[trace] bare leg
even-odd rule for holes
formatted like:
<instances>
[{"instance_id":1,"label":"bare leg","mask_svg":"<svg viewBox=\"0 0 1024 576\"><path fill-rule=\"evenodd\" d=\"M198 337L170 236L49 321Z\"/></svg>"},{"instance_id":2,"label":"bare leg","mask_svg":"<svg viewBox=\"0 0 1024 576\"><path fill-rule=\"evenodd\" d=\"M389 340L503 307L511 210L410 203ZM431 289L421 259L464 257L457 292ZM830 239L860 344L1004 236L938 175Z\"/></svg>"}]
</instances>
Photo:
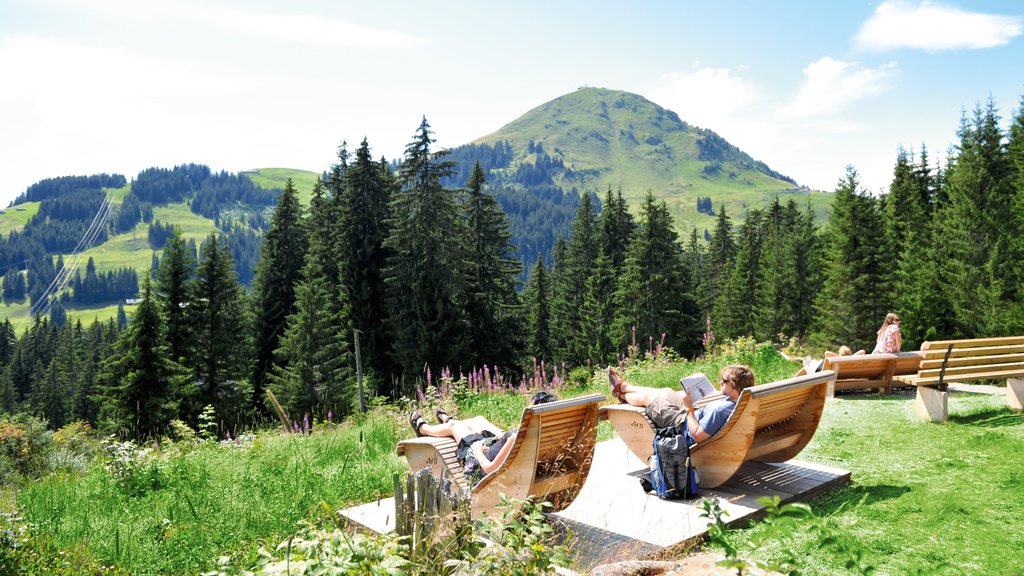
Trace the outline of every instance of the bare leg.
<instances>
[{"instance_id":1,"label":"bare leg","mask_svg":"<svg viewBox=\"0 0 1024 576\"><path fill-rule=\"evenodd\" d=\"M438 437L452 437L458 443L465 437L475 433L477 434L481 433L485 430L489 430L496 436L500 436L503 432L500 428L496 427L485 418L481 416L477 416L466 420L450 420L446 423L430 424L425 424L419 427L420 433L425 436Z\"/></svg>"},{"instance_id":2,"label":"bare leg","mask_svg":"<svg viewBox=\"0 0 1024 576\"><path fill-rule=\"evenodd\" d=\"M670 388L658 388L639 386L623 381L620 387L623 399L629 404L635 406L645 407L655 398L663 398L674 404L681 404L681 392Z\"/></svg>"}]
</instances>

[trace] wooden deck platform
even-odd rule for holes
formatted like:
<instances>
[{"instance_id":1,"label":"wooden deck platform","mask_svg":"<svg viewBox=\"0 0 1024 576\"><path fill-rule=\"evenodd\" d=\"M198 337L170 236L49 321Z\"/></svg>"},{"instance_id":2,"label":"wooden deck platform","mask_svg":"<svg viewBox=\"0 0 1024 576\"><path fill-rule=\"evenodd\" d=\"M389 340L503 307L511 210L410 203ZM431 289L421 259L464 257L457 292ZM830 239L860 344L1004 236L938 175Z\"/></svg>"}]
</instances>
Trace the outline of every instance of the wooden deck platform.
<instances>
[{"instance_id":1,"label":"wooden deck platform","mask_svg":"<svg viewBox=\"0 0 1024 576\"><path fill-rule=\"evenodd\" d=\"M706 496L718 496L728 514L729 524L747 522L762 514L762 509L755 501L758 497L778 495L783 501L806 501L825 491L850 482L850 473L844 470L798 461L781 464L746 463L732 480L713 490L702 490L697 499L686 501L664 501L643 492L638 477L646 468L619 438L597 444L588 480L572 505L560 512L548 515L560 527L563 541L574 553L574 568L584 572L599 564L631 559L646 559L667 556L703 538L706 532L707 520L700 517L699 499ZM377 533L394 529L394 501L390 498L357 506L339 512L352 522Z\"/></svg>"}]
</instances>

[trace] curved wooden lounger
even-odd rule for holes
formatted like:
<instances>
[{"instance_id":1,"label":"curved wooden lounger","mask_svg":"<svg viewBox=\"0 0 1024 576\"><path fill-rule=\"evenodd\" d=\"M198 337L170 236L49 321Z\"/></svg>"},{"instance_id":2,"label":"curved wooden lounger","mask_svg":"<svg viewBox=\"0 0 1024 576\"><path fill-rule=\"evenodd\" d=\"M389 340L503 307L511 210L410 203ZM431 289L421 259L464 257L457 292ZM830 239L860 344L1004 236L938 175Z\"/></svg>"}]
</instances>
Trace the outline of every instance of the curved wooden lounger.
<instances>
[{"instance_id":1,"label":"curved wooden lounger","mask_svg":"<svg viewBox=\"0 0 1024 576\"><path fill-rule=\"evenodd\" d=\"M742 391L732 415L720 431L713 436L691 447L691 457L699 475L701 487L716 488L729 480L746 461L783 462L795 457L809 442L815 433L823 411L827 389L835 380L835 372L828 370L755 386ZM601 416L609 421L632 452L642 461L647 462L653 451L654 428L642 408L624 404L606 406L601 409Z\"/></svg>"},{"instance_id":2,"label":"curved wooden lounger","mask_svg":"<svg viewBox=\"0 0 1024 576\"><path fill-rule=\"evenodd\" d=\"M823 369L836 371L836 381L833 389L829 389L829 396L834 395L834 390L877 389L883 393L891 393L895 377L898 383L898 377L917 373L923 357L923 353L916 351L825 357Z\"/></svg>"},{"instance_id":3,"label":"curved wooden lounger","mask_svg":"<svg viewBox=\"0 0 1024 576\"><path fill-rule=\"evenodd\" d=\"M563 510L576 498L588 475L594 452L599 404L607 399L604 395L595 394L528 407L524 410L518 432L508 457L499 468L470 487L455 454L456 444L453 439L423 437L404 440L397 444L397 454L406 458L412 471L429 468L438 479L443 468L447 468L453 480L459 487L470 491L473 519L494 512L503 495L518 499L532 498L552 502L551 512Z\"/></svg>"}]
</instances>

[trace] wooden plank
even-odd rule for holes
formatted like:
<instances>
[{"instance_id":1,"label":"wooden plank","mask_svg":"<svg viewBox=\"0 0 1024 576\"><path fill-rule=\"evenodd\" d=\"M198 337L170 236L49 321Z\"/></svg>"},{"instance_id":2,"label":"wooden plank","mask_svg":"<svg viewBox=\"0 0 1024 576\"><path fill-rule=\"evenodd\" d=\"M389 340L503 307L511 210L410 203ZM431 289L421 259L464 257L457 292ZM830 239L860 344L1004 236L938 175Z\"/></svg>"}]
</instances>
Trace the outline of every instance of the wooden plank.
<instances>
[{"instance_id":1,"label":"wooden plank","mask_svg":"<svg viewBox=\"0 0 1024 576\"><path fill-rule=\"evenodd\" d=\"M966 382L974 380L987 379L1001 379L1013 377L1024 377L1024 370L1009 370L1005 371L991 372L982 374L951 376L948 373L943 380L947 382ZM939 377L937 376L923 378L917 377L907 380L907 383L916 386L932 386L938 383Z\"/></svg>"},{"instance_id":2,"label":"wooden plank","mask_svg":"<svg viewBox=\"0 0 1024 576\"><path fill-rule=\"evenodd\" d=\"M944 374L947 380L966 379L1000 378L1000 376L988 376L988 374L999 374L1020 372L1024 371L1024 362L1017 362L1013 363L946 367ZM941 369L920 370L917 376L923 379L934 377L938 377L942 371Z\"/></svg>"},{"instance_id":3,"label":"wooden plank","mask_svg":"<svg viewBox=\"0 0 1024 576\"><path fill-rule=\"evenodd\" d=\"M936 341L927 341L921 344L921 350L946 349L951 343L957 348L973 348L987 346L1014 345L1024 344L1024 336L1013 336L1009 337L978 338L970 339L960 339Z\"/></svg>"},{"instance_id":4,"label":"wooden plank","mask_svg":"<svg viewBox=\"0 0 1024 576\"><path fill-rule=\"evenodd\" d=\"M953 367L970 366L979 366L995 364L1017 363L1024 366L1024 353L1018 354L991 355L979 356L967 356L955 357L951 356L946 364L947 368ZM920 367L921 371L941 368L944 359L932 359L922 361Z\"/></svg>"}]
</instances>

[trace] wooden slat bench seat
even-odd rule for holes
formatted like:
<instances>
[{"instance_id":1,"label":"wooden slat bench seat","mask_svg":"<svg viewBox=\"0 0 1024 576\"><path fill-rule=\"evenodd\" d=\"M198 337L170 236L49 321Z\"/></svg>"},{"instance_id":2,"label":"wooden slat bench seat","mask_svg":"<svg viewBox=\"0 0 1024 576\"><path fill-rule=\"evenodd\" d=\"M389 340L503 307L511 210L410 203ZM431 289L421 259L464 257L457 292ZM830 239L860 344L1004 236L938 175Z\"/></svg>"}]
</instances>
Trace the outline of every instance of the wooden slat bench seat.
<instances>
[{"instance_id":1,"label":"wooden slat bench seat","mask_svg":"<svg viewBox=\"0 0 1024 576\"><path fill-rule=\"evenodd\" d=\"M828 391L831 397L835 391L842 391L868 389L875 389L886 394L891 392L895 377L917 373L924 354L916 350L910 352L887 353L839 356L825 358L823 369L836 371L836 379L834 387Z\"/></svg>"},{"instance_id":2,"label":"wooden slat bench seat","mask_svg":"<svg viewBox=\"0 0 1024 576\"><path fill-rule=\"evenodd\" d=\"M607 398L600 394L593 394L525 408L509 455L499 468L471 487L463 472L463 468L455 456L456 443L450 438L419 437L400 441L396 448L398 455L406 458L412 471L429 468L438 479L443 468L447 469L457 486L470 492L472 518L494 513L502 495L521 500L531 498L552 502L551 512L563 510L575 499L588 475L595 445L598 407Z\"/></svg>"},{"instance_id":3,"label":"wooden slat bench seat","mask_svg":"<svg viewBox=\"0 0 1024 576\"><path fill-rule=\"evenodd\" d=\"M896 377L900 382L918 387L915 402L915 412L923 419L935 421L946 421L948 414L948 395L945 384L952 382L962 383L980 380L1007 380L1007 398L1011 408L1021 410L1024 398L1024 336L931 341L924 342L921 347L922 360L918 372Z\"/></svg>"},{"instance_id":4,"label":"wooden slat bench seat","mask_svg":"<svg viewBox=\"0 0 1024 576\"><path fill-rule=\"evenodd\" d=\"M731 417L715 435L691 447L691 456L700 478L700 486L713 489L728 481L745 461L783 462L795 457L813 437L823 412L827 389L834 382L835 372L828 370L770 383L757 385L742 392ZM647 462L653 451L654 430L643 408L624 404L601 407L601 417L609 421L630 450L642 461Z\"/></svg>"}]
</instances>

